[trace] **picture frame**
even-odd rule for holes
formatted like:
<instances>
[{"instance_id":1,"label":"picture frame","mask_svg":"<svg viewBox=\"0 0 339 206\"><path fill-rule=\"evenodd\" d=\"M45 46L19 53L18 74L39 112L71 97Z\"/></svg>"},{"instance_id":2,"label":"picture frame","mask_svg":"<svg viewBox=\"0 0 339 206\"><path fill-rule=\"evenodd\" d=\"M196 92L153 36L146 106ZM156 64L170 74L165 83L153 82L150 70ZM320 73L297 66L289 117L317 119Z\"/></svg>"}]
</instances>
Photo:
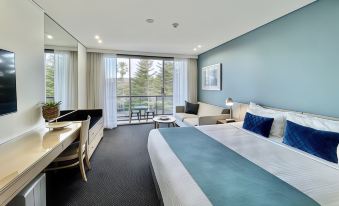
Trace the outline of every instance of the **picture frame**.
<instances>
[{"instance_id":1,"label":"picture frame","mask_svg":"<svg viewBox=\"0 0 339 206\"><path fill-rule=\"evenodd\" d=\"M208 66L202 68L202 77L201 82L202 90L214 90L221 91L222 89L222 78L221 63L217 63L219 64L216 64Z\"/></svg>"}]
</instances>

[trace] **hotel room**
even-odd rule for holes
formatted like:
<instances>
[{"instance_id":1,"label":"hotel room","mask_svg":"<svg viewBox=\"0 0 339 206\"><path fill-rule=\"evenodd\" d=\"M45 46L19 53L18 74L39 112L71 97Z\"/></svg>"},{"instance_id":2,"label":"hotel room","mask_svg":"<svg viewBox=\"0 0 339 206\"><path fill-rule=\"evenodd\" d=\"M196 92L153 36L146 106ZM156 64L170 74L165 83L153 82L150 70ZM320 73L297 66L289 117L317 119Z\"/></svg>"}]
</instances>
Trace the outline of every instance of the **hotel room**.
<instances>
[{"instance_id":1,"label":"hotel room","mask_svg":"<svg viewBox=\"0 0 339 206\"><path fill-rule=\"evenodd\" d=\"M216 0L206 1L104 0L90 1L72 0L0 0L0 205L19 206L106 205L129 206L263 206L311 206L316 205L339 206L339 168L338 164L339 124L339 1L335 0Z\"/></svg>"}]
</instances>

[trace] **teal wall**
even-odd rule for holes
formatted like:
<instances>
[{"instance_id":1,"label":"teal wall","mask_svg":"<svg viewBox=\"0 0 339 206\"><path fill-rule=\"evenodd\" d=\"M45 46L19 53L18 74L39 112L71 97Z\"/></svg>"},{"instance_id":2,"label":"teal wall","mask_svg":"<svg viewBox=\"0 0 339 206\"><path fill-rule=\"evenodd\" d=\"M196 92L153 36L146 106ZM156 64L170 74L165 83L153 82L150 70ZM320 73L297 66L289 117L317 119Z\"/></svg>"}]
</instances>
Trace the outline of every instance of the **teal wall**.
<instances>
[{"instance_id":1,"label":"teal wall","mask_svg":"<svg viewBox=\"0 0 339 206\"><path fill-rule=\"evenodd\" d=\"M314 3L222 45L199 55L198 65L199 71L198 97L200 101L222 106L227 97L231 97L238 102L247 102L252 101L268 106L332 116L339 117L339 0L320 0ZM201 75L201 68L216 63L222 63L223 82L222 91L202 91L200 79Z\"/></svg>"}]
</instances>

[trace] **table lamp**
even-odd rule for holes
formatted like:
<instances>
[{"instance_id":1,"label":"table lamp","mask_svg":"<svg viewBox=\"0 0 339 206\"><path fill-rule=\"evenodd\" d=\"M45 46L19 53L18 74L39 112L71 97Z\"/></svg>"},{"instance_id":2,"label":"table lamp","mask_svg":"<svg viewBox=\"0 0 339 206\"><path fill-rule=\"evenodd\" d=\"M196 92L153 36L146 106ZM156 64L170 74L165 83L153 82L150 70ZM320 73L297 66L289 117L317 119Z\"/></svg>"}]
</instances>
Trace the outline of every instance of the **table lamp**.
<instances>
[{"instance_id":1,"label":"table lamp","mask_svg":"<svg viewBox=\"0 0 339 206\"><path fill-rule=\"evenodd\" d=\"M232 107L234 103L232 97L231 99L230 97L225 100L226 107L227 105L230 109L230 119L232 119Z\"/></svg>"}]
</instances>

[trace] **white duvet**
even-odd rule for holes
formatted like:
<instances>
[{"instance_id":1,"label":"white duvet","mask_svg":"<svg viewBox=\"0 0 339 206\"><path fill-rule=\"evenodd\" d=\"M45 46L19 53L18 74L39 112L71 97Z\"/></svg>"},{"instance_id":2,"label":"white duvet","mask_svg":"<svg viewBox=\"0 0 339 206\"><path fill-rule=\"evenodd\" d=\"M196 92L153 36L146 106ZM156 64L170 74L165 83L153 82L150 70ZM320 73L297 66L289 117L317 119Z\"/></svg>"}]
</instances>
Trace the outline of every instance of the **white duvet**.
<instances>
[{"instance_id":1,"label":"white duvet","mask_svg":"<svg viewBox=\"0 0 339 206\"><path fill-rule=\"evenodd\" d=\"M275 141L261 137L247 131L236 125L226 124L195 127L254 163L298 189L322 205L339 206L339 170L337 165L284 145ZM180 205L205 206L212 205L208 199L177 157L170 148L158 130L152 130L149 135L148 144L148 150L156 178L159 185L163 200L165 206Z\"/></svg>"}]
</instances>

